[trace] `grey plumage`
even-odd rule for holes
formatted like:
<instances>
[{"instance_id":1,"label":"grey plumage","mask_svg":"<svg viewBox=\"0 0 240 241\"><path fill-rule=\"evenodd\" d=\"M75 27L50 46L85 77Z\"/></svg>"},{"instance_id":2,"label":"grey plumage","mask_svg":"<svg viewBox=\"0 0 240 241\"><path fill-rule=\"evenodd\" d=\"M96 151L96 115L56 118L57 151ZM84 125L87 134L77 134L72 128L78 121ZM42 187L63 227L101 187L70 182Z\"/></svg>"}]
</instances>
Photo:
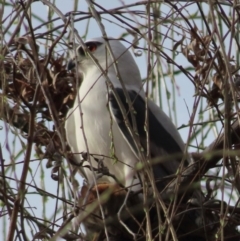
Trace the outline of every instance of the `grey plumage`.
<instances>
[{"instance_id":1,"label":"grey plumage","mask_svg":"<svg viewBox=\"0 0 240 241\"><path fill-rule=\"evenodd\" d=\"M104 164L109 170L111 174L116 176L121 184L126 187L131 185L135 180L135 166L139 159L138 153L135 152L124 132L119 127L108 100L110 91L106 83L107 78L99 69L99 68L88 55L84 52L82 47L79 47L76 59L78 63L77 69L83 76L83 82L79 90L79 98L76 98L73 110L70 111L66 121L67 140L76 156L76 159L80 162L81 155L79 153L87 151L87 146L91 154L99 155L99 157L104 157ZM123 81L126 89L138 97L137 101L133 102L136 108L140 103L139 109L141 112L137 113L136 122L142 119L141 124L145 119L145 106L144 102L145 96L138 67L130 53L118 40L110 40L109 44L116 60L116 65L121 76L117 78L114 64L107 48L106 42L101 38L96 38L86 42L87 45L93 43L96 48L92 53L100 65L115 88L121 91L122 87L119 78ZM173 154L177 152L183 152L184 146L183 142L176 128L162 110L154 103L148 99L148 104L150 115L149 124L155 116L154 126L149 126L153 134L159 132L159 137L155 136L153 142L150 135L150 149L155 149L155 158L157 150L169 154ZM175 173L179 165L178 160L173 160L162 165L166 167L166 173L159 171L160 177ZM93 174L91 170L85 169L84 171L89 183L94 179ZM159 143L164 144L165 138L160 129L164 129L170 142L165 142L165 145L159 146ZM87 143L85 143L82 130L82 121L83 119L83 126L87 139ZM103 176L102 180L113 182L112 178ZM126 99L122 91L121 101L126 104ZM175 145L175 149L171 152L171 140ZM92 165L97 168L97 164L91 157ZM79 103L81 103L82 114L82 120L80 114Z\"/></svg>"},{"instance_id":2,"label":"grey plumage","mask_svg":"<svg viewBox=\"0 0 240 241\"><path fill-rule=\"evenodd\" d=\"M145 96L139 70L132 56L126 47L119 40L109 40L108 44L103 38L95 38L84 42L87 48L97 62L95 63L90 55L84 51L83 46L78 47L76 56L68 64L69 68L76 67L78 72L83 76L83 81L81 85L73 107L69 112L65 125L68 142L77 161L82 163L81 152L89 152L90 156L83 164L93 167L97 170L99 166L99 162L94 157L102 161L103 166L107 167L110 175L104 174L99 175L90 168L81 168L82 175L87 179L87 183L91 186L94 184L94 180L98 183L120 183L121 186L129 188L134 192L141 190L141 179L136 167L140 160L146 157L147 150L149 145L150 151L150 156L156 161L152 169L155 180L159 180L156 185L159 192L163 190L169 182L161 179L176 173L182 160L185 166L190 162L188 157L183 158L184 148L184 144L176 128L171 121L161 109L152 101L148 99L148 128L145 127L146 111ZM166 156L172 156L168 161L158 162L158 158ZM109 45L114 56L111 55L107 45ZM131 132L135 128L136 133ZM146 137L149 136L149 143Z\"/></svg>"}]
</instances>

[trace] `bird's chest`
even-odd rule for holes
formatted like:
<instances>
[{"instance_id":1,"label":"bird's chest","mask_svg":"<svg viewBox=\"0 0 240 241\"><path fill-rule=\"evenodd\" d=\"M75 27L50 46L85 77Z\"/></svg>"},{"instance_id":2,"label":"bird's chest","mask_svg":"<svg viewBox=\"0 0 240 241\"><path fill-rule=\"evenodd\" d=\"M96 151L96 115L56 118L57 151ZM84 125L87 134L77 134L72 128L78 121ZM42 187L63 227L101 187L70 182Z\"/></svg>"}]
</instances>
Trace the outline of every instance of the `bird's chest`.
<instances>
[{"instance_id":1,"label":"bird's chest","mask_svg":"<svg viewBox=\"0 0 240 241\"><path fill-rule=\"evenodd\" d=\"M78 150L74 153L89 152L91 164L94 168L98 168L99 163L95 159L101 160L105 167L107 167L110 173L114 175L126 185L127 184L126 177L130 177L129 184L135 165L136 159L132 151L120 131L116 123L111 116L108 109L107 96L107 91L90 91L84 98L80 90L79 96L81 101L79 103L79 98L76 99L74 107L75 109L74 117L75 119L77 147ZM87 168L84 169L88 180L93 180L93 173Z\"/></svg>"},{"instance_id":2,"label":"bird's chest","mask_svg":"<svg viewBox=\"0 0 240 241\"><path fill-rule=\"evenodd\" d=\"M109 151L110 142L110 138L109 134L111 130L111 120L107 105L107 93L104 91L94 91L90 92L84 97L80 90L80 97L81 101L75 101L75 106L77 106L78 110L75 116L76 130L77 131L78 143L84 151L89 151L89 153L94 153L100 155L106 155Z\"/></svg>"}]
</instances>

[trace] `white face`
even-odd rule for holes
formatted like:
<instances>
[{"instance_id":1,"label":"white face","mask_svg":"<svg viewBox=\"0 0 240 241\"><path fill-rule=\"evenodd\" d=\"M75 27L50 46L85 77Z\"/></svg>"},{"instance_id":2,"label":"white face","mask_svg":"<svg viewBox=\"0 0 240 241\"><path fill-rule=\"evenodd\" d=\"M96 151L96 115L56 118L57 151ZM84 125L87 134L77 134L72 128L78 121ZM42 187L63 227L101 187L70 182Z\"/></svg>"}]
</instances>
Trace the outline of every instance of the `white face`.
<instances>
[{"instance_id":1,"label":"white face","mask_svg":"<svg viewBox=\"0 0 240 241\"><path fill-rule=\"evenodd\" d=\"M84 47L79 46L76 51L76 55L73 59L69 61L68 66L68 70L73 69L77 62L77 69L82 76L87 76L91 71L91 74L98 73L99 75L99 64L102 69L108 73L116 73L115 67L117 67L120 73L124 73L124 76L122 76L122 80L127 84L141 86L141 79L140 75L139 70L129 50L118 40L108 40L108 44L103 38L95 38L85 42L85 45L88 51L84 51ZM116 77L116 79L110 79L113 81L118 82ZM109 52L108 46L112 49ZM89 55L92 54L93 58Z\"/></svg>"},{"instance_id":2,"label":"white face","mask_svg":"<svg viewBox=\"0 0 240 241\"><path fill-rule=\"evenodd\" d=\"M67 68L68 66L68 70L70 70L76 67L76 62L79 72L84 73L86 73L88 69L94 65L95 65L88 52L83 50L85 49L81 46L79 46L76 51L76 57L74 52L73 54L72 52L73 57L72 58L69 62ZM102 48L104 47L104 43L99 41L89 41L85 42L86 49L91 53L98 62L99 60L99 58L102 54Z\"/></svg>"},{"instance_id":3,"label":"white face","mask_svg":"<svg viewBox=\"0 0 240 241\"><path fill-rule=\"evenodd\" d=\"M111 66L114 61L113 60L109 50L108 51L108 47L109 45L114 56L115 62L115 63L132 61L132 59L131 58L124 61L128 55L130 55L128 49L117 40L110 40L109 39L108 44L101 38L95 38L97 39L92 39L85 42L85 45L86 49L81 46L78 47L76 53L75 61L72 61L72 66L71 64L70 68L76 67L75 66L74 62L77 61L79 71L86 74L87 71L94 66L97 66L93 60L94 58L96 60L101 67L105 70L106 68ZM90 53L93 57L93 59L91 58Z\"/></svg>"},{"instance_id":4,"label":"white face","mask_svg":"<svg viewBox=\"0 0 240 241\"><path fill-rule=\"evenodd\" d=\"M87 49L91 54L98 62L101 66L103 64L101 63L106 61L102 58L105 56L106 56L106 51L105 44L101 42L95 41L89 41L85 43ZM80 45L77 49L77 55L78 53L77 60L78 64L81 69L82 72L84 72L88 70L91 67L96 65L93 60L87 52L88 51L84 51L84 48L81 46ZM105 55L104 53L105 51Z\"/></svg>"}]
</instances>

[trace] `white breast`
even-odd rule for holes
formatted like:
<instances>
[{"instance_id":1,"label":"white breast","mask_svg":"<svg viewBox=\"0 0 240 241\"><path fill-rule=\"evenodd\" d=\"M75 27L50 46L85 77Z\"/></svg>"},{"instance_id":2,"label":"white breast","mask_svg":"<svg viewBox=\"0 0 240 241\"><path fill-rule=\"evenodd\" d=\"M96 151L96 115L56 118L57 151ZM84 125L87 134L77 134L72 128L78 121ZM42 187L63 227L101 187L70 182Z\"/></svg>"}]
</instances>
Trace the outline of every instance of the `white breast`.
<instances>
[{"instance_id":1,"label":"white breast","mask_svg":"<svg viewBox=\"0 0 240 241\"><path fill-rule=\"evenodd\" d=\"M107 105L107 90L104 77L100 77L93 87L93 83L87 82L88 78L85 79L80 88L79 93L79 98L76 98L72 115L67 119L66 124L67 139L74 154L75 152L76 160L81 161L81 152L86 152L88 148L90 154L94 154L98 159L102 159L104 164L112 175L114 175L126 188L132 184L135 173L135 169L134 168L137 160L127 143L120 132L118 126L111 117ZM92 171L85 167L85 173L89 183L92 183L94 177ZM110 176L102 176L103 181L107 180L111 182L115 182ZM97 163L93 158L89 158L93 167L97 168ZM79 104L79 99L81 100L82 120L81 118ZM83 129L86 137L86 141L84 140ZM84 165L91 165L89 163L84 162ZM133 181L136 183L137 179Z\"/></svg>"}]
</instances>

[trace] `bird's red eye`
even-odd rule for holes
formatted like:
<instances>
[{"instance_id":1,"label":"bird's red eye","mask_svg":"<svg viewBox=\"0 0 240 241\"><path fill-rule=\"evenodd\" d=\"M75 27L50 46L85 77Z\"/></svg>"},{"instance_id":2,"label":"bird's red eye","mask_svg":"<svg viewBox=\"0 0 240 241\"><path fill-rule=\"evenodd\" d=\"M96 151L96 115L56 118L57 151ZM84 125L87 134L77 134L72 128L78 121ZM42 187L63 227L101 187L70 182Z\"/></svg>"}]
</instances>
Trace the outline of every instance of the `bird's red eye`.
<instances>
[{"instance_id":1,"label":"bird's red eye","mask_svg":"<svg viewBox=\"0 0 240 241\"><path fill-rule=\"evenodd\" d=\"M90 52L92 52L96 51L97 47L97 44L93 42L88 42L90 43L86 43L86 45Z\"/></svg>"},{"instance_id":2,"label":"bird's red eye","mask_svg":"<svg viewBox=\"0 0 240 241\"><path fill-rule=\"evenodd\" d=\"M94 41L96 42L92 41L94 42L89 42L85 43L86 46L91 53L94 53L97 49L102 43L98 42ZM78 51L81 57L82 56L86 56L86 55L85 51L84 51L82 46L81 45L78 49Z\"/></svg>"}]
</instances>

